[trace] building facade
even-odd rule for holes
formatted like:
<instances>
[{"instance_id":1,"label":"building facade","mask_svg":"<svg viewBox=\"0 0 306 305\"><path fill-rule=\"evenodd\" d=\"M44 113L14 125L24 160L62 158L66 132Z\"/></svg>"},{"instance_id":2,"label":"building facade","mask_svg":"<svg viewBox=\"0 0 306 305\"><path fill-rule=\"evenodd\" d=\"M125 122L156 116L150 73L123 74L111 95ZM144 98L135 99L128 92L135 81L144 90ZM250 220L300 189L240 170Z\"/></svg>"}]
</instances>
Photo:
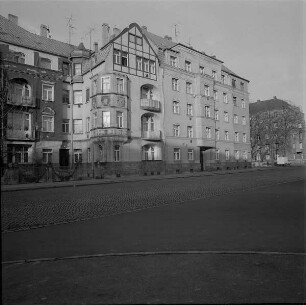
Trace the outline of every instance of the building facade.
<instances>
[{"instance_id":1,"label":"building facade","mask_svg":"<svg viewBox=\"0 0 306 305\"><path fill-rule=\"evenodd\" d=\"M107 24L102 25L102 47L95 44L94 51L86 50L81 43L78 47L55 41L44 36L44 29L41 36L32 34L19 27L14 21L1 17L1 24L11 35L0 34L2 49L7 49L4 54L21 53L24 59L20 62L16 59L6 56L4 61L8 69L10 83L16 82L18 89L9 90L10 94L15 94L10 112L5 129L8 152L5 162L30 163L40 159L45 163L50 162L61 167L70 167L80 162L90 177L102 172L106 175L149 174L172 173L227 168L243 168L250 165L251 157L249 119L249 98L248 87L249 81L239 76L224 66L222 61L183 44L175 43L167 35L163 38L149 32L146 28L133 23L122 31L116 28L111 31ZM11 39L19 35L26 35L27 40ZM15 152L23 149L25 157L20 157ZM15 133L15 138L10 137L10 132Z\"/></svg>"},{"instance_id":2,"label":"building facade","mask_svg":"<svg viewBox=\"0 0 306 305\"><path fill-rule=\"evenodd\" d=\"M272 99L254 102L250 104L251 136L252 157L253 161L266 162L269 164L273 164L277 161L277 156L282 157L287 157L290 163L302 164L305 163L305 122L304 115L299 108L289 103L274 96Z\"/></svg>"}]
</instances>

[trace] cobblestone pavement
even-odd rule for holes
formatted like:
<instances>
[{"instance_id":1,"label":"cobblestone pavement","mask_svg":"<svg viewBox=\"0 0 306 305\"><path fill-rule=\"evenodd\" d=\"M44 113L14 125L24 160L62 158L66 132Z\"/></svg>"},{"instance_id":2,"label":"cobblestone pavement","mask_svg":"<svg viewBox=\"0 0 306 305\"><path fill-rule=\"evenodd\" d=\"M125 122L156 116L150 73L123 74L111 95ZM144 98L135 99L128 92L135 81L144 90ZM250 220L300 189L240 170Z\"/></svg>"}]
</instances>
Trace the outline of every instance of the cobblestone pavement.
<instances>
[{"instance_id":1,"label":"cobblestone pavement","mask_svg":"<svg viewBox=\"0 0 306 305\"><path fill-rule=\"evenodd\" d=\"M2 219L2 232L24 230L63 223L79 221L101 217L174 203L181 203L185 201L200 198L205 198L233 192L297 180L305 179L305 169L301 167L294 167L252 172L238 172L234 174L181 178L173 179L151 180L100 185L65 188L33 190L29 191L6 192L2 193L2 203L1 207Z\"/></svg>"}]
</instances>

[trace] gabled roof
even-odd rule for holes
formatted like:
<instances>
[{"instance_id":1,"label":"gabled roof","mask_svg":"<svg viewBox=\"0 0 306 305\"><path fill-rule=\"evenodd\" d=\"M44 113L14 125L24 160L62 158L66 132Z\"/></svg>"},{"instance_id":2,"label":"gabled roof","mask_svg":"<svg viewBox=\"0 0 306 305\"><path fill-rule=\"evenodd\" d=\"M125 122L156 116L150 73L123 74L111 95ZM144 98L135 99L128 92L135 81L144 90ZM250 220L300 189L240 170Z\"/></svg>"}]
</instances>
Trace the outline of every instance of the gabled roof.
<instances>
[{"instance_id":1,"label":"gabled roof","mask_svg":"<svg viewBox=\"0 0 306 305\"><path fill-rule=\"evenodd\" d=\"M249 106L249 107L250 114L254 114L253 115L257 113L270 111L286 109L290 108L291 106L288 102L278 99L275 97L272 99L266 100L260 101L260 100L254 103L250 103Z\"/></svg>"},{"instance_id":2,"label":"gabled roof","mask_svg":"<svg viewBox=\"0 0 306 305\"><path fill-rule=\"evenodd\" d=\"M174 47L178 43L174 43L172 40L165 38L163 38L155 34L151 33L145 29L144 28L140 29L142 30L143 34L147 36L157 47L162 49L166 49Z\"/></svg>"},{"instance_id":3,"label":"gabled roof","mask_svg":"<svg viewBox=\"0 0 306 305\"><path fill-rule=\"evenodd\" d=\"M71 52L78 47L73 45L72 45L49 38L34 34L17 25L13 22L0 15L0 41L27 48L47 53L61 56L68 57Z\"/></svg>"},{"instance_id":4,"label":"gabled roof","mask_svg":"<svg viewBox=\"0 0 306 305\"><path fill-rule=\"evenodd\" d=\"M227 73L232 75L233 76L237 77L246 81L248 82L250 81L238 75L225 66L223 64L221 70Z\"/></svg>"}]
</instances>

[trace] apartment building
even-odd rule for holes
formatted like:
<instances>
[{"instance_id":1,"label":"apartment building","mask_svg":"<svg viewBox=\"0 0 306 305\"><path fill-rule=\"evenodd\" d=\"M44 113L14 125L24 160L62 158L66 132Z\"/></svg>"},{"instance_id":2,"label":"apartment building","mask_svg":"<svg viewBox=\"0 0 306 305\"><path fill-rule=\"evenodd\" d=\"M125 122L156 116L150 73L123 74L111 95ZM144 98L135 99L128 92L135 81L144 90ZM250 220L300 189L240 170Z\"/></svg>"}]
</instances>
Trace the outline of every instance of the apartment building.
<instances>
[{"instance_id":1,"label":"apartment building","mask_svg":"<svg viewBox=\"0 0 306 305\"><path fill-rule=\"evenodd\" d=\"M23 42L32 61L18 64L34 67L37 84L34 96L40 103L32 107L35 114L32 122L35 135L31 143L27 139L28 153L28 160L16 160L20 162L32 162L34 154L40 156L45 160L60 166L70 166L79 161L92 175L101 170L106 175L151 174L206 170L214 168L232 168L249 166L250 162L249 100L248 87L249 81L239 76L224 66L222 61L183 44L174 43L169 36L161 37L149 32L146 27L140 27L136 22L121 31L115 27L112 31L107 23L102 25L102 46L98 47L96 43L92 52L85 49L81 43L78 47L58 42L57 53L46 53L48 38L32 34L45 48L39 50ZM48 58L51 62L47 69L35 66L34 52L38 52L42 58ZM1 23L6 24L7 30L24 31L13 22L1 17ZM12 39L0 34L1 42L11 50L16 48ZM16 64L8 63L10 69ZM54 97L46 100L43 96ZM17 161L8 158L8 162Z\"/></svg>"}]
</instances>

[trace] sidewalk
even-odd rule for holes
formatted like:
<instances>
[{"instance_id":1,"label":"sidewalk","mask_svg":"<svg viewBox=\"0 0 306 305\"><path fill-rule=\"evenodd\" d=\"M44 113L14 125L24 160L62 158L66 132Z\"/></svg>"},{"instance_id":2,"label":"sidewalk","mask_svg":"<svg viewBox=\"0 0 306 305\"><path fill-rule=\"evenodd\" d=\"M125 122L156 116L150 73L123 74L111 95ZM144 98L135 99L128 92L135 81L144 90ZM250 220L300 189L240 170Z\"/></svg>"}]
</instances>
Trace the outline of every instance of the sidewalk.
<instances>
[{"instance_id":1,"label":"sidewalk","mask_svg":"<svg viewBox=\"0 0 306 305\"><path fill-rule=\"evenodd\" d=\"M59 182L35 183L22 184L10 185L1 185L1 192L17 191L22 190L30 190L50 188L73 187L81 186L94 185L107 184L129 182L133 182L151 180L175 179L179 178L200 177L204 176L221 175L259 171L277 169L273 167L267 167L265 168L252 168L236 170L219 171L203 172L190 173L172 174L161 175L143 176L135 176L113 177L101 179L90 179L73 181Z\"/></svg>"}]
</instances>

